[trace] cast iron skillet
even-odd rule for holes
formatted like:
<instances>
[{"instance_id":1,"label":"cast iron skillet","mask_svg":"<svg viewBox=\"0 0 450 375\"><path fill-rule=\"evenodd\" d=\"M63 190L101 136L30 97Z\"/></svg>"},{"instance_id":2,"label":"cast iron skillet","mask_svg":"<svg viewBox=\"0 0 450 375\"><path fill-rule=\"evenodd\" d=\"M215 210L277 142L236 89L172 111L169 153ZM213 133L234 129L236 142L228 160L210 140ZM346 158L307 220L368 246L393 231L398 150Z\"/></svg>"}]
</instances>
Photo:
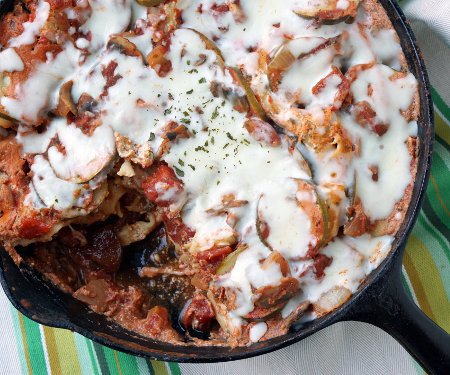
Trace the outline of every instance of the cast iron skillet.
<instances>
[{"instance_id":1,"label":"cast iron skillet","mask_svg":"<svg viewBox=\"0 0 450 375\"><path fill-rule=\"evenodd\" d=\"M45 280L35 271L25 264L18 268L4 250L0 248L0 281L11 303L21 312L35 321L45 325L63 328L75 331L101 344L132 354L159 360L185 362L211 362L228 361L252 357L273 351L295 343L320 330L337 322L354 320L370 323L383 329L400 342L405 348L429 373L438 374L450 373L450 336L430 320L414 303L406 293L401 279L402 257L407 238L419 213L421 203L427 184L431 160L433 136L433 110L428 79L422 57L417 47L416 42L403 14L394 0L380 0L387 12L399 36L411 71L419 81L419 86L421 105L420 113L418 170L411 204L403 224L395 239L392 251L380 266L371 274L347 303L329 315L303 325L294 325L291 331L283 336L242 348L177 346L148 339L128 331L102 316L91 311L83 304L68 295L63 293ZM11 5L12 0L0 0L0 14L6 12Z\"/></svg>"}]
</instances>

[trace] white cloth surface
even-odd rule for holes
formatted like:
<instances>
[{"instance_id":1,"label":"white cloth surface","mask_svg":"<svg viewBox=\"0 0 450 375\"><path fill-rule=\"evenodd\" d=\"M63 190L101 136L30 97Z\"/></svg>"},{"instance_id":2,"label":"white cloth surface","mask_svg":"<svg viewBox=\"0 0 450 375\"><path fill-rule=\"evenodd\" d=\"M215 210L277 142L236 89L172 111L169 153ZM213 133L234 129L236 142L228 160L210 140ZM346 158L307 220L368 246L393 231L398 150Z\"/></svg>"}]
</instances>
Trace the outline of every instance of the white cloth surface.
<instances>
[{"instance_id":1,"label":"white cloth surface","mask_svg":"<svg viewBox=\"0 0 450 375\"><path fill-rule=\"evenodd\" d=\"M403 10L409 21L412 28L420 49L422 51L431 83L439 93L446 104L450 102L450 0L411 0L401 2Z\"/></svg>"},{"instance_id":2,"label":"white cloth surface","mask_svg":"<svg viewBox=\"0 0 450 375\"><path fill-rule=\"evenodd\" d=\"M356 322L342 322L329 327L290 347L265 355L255 358L233 362L202 365L184 364L180 365L183 375L202 375L206 374L225 375L262 375L269 374L292 375L326 375L330 374L361 375L374 375L387 374L404 375L417 374L419 368L408 354L396 341L383 331L368 324Z\"/></svg>"}]
</instances>

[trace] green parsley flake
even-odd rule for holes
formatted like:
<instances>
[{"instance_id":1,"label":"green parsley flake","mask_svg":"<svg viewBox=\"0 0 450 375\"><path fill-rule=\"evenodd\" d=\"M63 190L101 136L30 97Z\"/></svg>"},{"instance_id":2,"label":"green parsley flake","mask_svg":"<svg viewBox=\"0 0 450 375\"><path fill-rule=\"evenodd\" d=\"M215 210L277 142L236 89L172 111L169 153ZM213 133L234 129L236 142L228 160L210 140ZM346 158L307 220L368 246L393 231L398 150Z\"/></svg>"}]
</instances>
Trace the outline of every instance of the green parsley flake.
<instances>
[{"instance_id":1,"label":"green parsley flake","mask_svg":"<svg viewBox=\"0 0 450 375\"><path fill-rule=\"evenodd\" d=\"M176 166L172 167L174 168L177 175L181 177L184 177L184 171L183 171L177 167Z\"/></svg>"},{"instance_id":2,"label":"green parsley flake","mask_svg":"<svg viewBox=\"0 0 450 375\"><path fill-rule=\"evenodd\" d=\"M212 121L213 120L216 119L219 115L218 109L220 108L218 107L216 107L213 112L211 116Z\"/></svg>"}]
</instances>

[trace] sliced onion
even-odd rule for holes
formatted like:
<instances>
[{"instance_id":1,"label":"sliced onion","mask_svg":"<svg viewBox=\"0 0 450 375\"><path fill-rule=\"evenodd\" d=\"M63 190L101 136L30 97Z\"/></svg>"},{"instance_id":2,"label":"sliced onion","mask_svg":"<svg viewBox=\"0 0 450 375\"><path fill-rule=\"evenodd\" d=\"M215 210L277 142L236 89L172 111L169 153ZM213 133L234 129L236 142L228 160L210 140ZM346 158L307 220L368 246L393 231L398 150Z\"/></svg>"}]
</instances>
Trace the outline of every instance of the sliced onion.
<instances>
[{"instance_id":1,"label":"sliced onion","mask_svg":"<svg viewBox=\"0 0 450 375\"><path fill-rule=\"evenodd\" d=\"M241 332L241 328L235 325L229 315L227 309L225 305L216 301L213 293L210 289L207 293L207 297L210 302L213 308L218 322L223 331L229 335L231 340L232 339L240 336Z\"/></svg>"},{"instance_id":2,"label":"sliced onion","mask_svg":"<svg viewBox=\"0 0 450 375\"><path fill-rule=\"evenodd\" d=\"M296 57L292 53L289 48L288 44L282 44L277 50L274 55L274 56L268 65L268 70L269 74L277 72L284 72L290 68L294 63L296 61Z\"/></svg>"},{"instance_id":3,"label":"sliced onion","mask_svg":"<svg viewBox=\"0 0 450 375\"><path fill-rule=\"evenodd\" d=\"M304 146L300 143L297 143L297 139L294 137L292 137L285 135L282 136L282 141L286 144L290 153L297 162L308 175L311 179L313 176L312 170L309 163L305 157L304 156L301 149Z\"/></svg>"},{"instance_id":4,"label":"sliced onion","mask_svg":"<svg viewBox=\"0 0 450 375\"><path fill-rule=\"evenodd\" d=\"M91 281L76 291L73 295L74 297L83 302L92 306L95 306L98 310L103 311L107 308L107 300L108 296L107 293L111 288L111 284L103 279L97 279Z\"/></svg>"},{"instance_id":5,"label":"sliced onion","mask_svg":"<svg viewBox=\"0 0 450 375\"><path fill-rule=\"evenodd\" d=\"M300 200L297 198L298 203L309 217L311 222L311 231L317 240L316 250L325 245L329 238L330 227L328 209L326 204L319 194L316 187L312 182L299 179L294 179L297 183L299 192L308 192L314 199L313 201L305 200Z\"/></svg>"},{"instance_id":6,"label":"sliced onion","mask_svg":"<svg viewBox=\"0 0 450 375\"><path fill-rule=\"evenodd\" d=\"M277 251L273 251L264 261L261 266L262 269L265 270L269 269L271 265L275 263L279 265L280 269L281 272L284 277L288 276L290 273L290 269L289 264L285 258Z\"/></svg>"},{"instance_id":7,"label":"sliced onion","mask_svg":"<svg viewBox=\"0 0 450 375\"><path fill-rule=\"evenodd\" d=\"M233 78L244 90L252 112L262 120L268 120L265 112L255 95L248 82L243 75L241 71L237 68L227 68Z\"/></svg>"},{"instance_id":8,"label":"sliced onion","mask_svg":"<svg viewBox=\"0 0 450 375\"><path fill-rule=\"evenodd\" d=\"M245 251L247 249L247 245L243 244L241 244L237 246L236 250L227 256L221 263L218 268L216 272L217 275L223 275L230 272L233 268L236 263L237 259L241 253Z\"/></svg>"},{"instance_id":9,"label":"sliced onion","mask_svg":"<svg viewBox=\"0 0 450 375\"><path fill-rule=\"evenodd\" d=\"M219 65L223 67L225 66L225 62L221 51L218 47L215 42L210 39L205 35L198 31L194 29L188 28L188 30L190 30L197 34L205 45L206 49L211 51L214 52L218 60Z\"/></svg>"},{"instance_id":10,"label":"sliced onion","mask_svg":"<svg viewBox=\"0 0 450 375\"><path fill-rule=\"evenodd\" d=\"M325 315L333 311L346 302L352 295L351 291L344 287L340 286L337 286L332 289L326 292L321 295L318 301L313 304L313 308L316 313L320 316Z\"/></svg>"},{"instance_id":11,"label":"sliced onion","mask_svg":"<svg viewBox=\"0 0 450 375\"><path fill-rule=\"evenodd\" d=\"M274 250L267 240L270 229L267 222L264 219L262 213L260 209L260 204L262 197L261 195L257 203L256 212L256 228L257 234L260 240L266 247L272 251L274 251Z\"/></svg>"},{"instance_id":12,"label":"sliced onion","mask_svg":"<svg viewBox=\"0 0 450 375\"><path fill-rule=\"evenodd\" d=\"M131 244L145 239L158 225L158 223L154 217L154 220L149 222L145 221L138 221L134 223L123 226L117 234L117 236L122 246L127 246Z\"/></svg>"}]
</instances>

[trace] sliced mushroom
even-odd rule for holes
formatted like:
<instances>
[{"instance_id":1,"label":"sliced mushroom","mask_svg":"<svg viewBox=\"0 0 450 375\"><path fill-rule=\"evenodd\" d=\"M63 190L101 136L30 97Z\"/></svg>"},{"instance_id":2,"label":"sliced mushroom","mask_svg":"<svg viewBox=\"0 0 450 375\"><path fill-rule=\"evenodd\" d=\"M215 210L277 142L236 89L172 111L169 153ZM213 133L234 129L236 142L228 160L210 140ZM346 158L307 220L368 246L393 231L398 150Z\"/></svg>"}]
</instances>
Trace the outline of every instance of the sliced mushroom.
<instances>
[{"instance_id":1,"label":"sliced mushroom","mask_svg":"<svg viewBox=\"0 0 450 375\"><path fill-rule=\"evenodd\" d=\"M320 1L312 2L308 2L306 6L302 8L298 8L294 10L297 15L308 18L317 18L320 20L338 20L343 19L347 17L355 17L360 0L348 0L344 3L339 0L322 0Z\"/></svg>"},{"instance_id":2,"label":"sliced mushroom","mask_svg":"<svg viewBox=\"0 0 450 375\"><path fill-rule=\"evenodd\" d=\"M153 49L146 57L147 64L153 69L155 70L157 74L161 77L165 77L172 69L172 64L170 60L166 56L169 49L161 44L154 47Z\"/></svg>"},{"instance_id":3,"label":"sliced mushroom","mask_svg":"<svg viewBox=\"0 0 450 375\"><path fill-rule=\"evenodd\" d=\"M286 303L289 299L295 295L300 290L300 286L299 282L296 278L292 277L283 277L278 285L271 285L258 288L254 292L254 303L256 307L270 308L278 304Z\"/></svg>"},{"instance_id":4,"label":"sliced mushroom","mask_svg":"<svg viewBox=\"0 0 450 375\"><path fill-rule=\"evenodd\" d=\"M73 100L71 91L73 86L73 81L71 80L66 82L60 87L59 94L59 98L58 105L55 112L58 116L65 117L70 113L74 115L78 114L77 107Z\"/></svg>"},{"instance_id":5,"label":"sliced mushroom","mask_svg":"<svg viewBox=\"0 0 450 375\"><path fill-rule=\"evenodd\" d=\"M140 59L144 62L145 60L142 54L135 44L131 42L126 38L120 35L114 35L112 36L111 36L107 44L108 49L109 48L116 48L120 50L120 52L128 56L132 57L136 57Z\"/></svg>"},{"instance_id":6,"label":"sliced mushroom","mask_svg":"<svg viewBox=\"0 0 450 375\"><path fill-rule=\"evenodd\" d=\"M284 303L281 303L268 308L260 307L255 307L253 311L243 316L246 320L259 322L257 321L264 321L268 319L274 315L278 312L284 307Z\"/></svg>"},{"instance_id":7,"label":"sliced mushroom","mask_svg":"<svg viewBox=\"0 0 450 375\"><path fill-rule=\"evenodd\" d=\"M0 127L3 128L7 129L12 127L13 125L17 123L17 120L8 115L7 114L0 111Z\"/></svg>"},{"instance_id":8,"label":"sliced mushroom","mask_svg":"<svg viewBox=\"0 0 450 375\"><path fill-rule=\"evenodd\" d=\"M157 6L163 3L166 0L136 0L136 2L140 5L148 7L152 7Z\"/></svg>"}]
</instances>

